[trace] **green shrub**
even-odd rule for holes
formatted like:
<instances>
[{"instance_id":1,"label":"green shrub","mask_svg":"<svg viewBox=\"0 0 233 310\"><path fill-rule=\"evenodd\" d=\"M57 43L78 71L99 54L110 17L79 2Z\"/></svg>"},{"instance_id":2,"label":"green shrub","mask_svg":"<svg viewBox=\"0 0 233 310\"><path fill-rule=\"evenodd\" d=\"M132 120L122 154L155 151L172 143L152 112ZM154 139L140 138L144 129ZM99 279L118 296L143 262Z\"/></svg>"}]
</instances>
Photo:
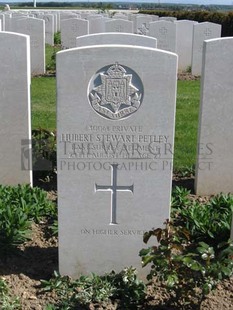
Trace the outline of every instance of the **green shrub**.
<instances>
[{"instance_id":1,"label":"green shrub","mask_svg":"<svg viewBox=\"0 0 233 310\"><path fill-rule=\"evenodd\" d=\"M103 276L99 276L95 274L88 276L82 276L76 280L72 280L68 277L62 277L55 271L55 277L48 281L42 280L43 291L55 291L60 300L56 307L48 304L47 309L62 309L66 310L71 309L77 309L78 305L83 305L87 306L91 303L99 303L103 304L110 301L118 303L120 309L136 309L139 304L143 303L145 296L145 286L142 281L138 280L135 269L131 267L125 269L119 273L112 272Z\"/></svg>"},{"instance_id":2,"label":"green shrub","mask_svg":"<svg viewBox=\"0 0 233 310\"><path fill-rule=\"evenodd\" d=\"M0 278L0 309L3 310L17 310L21 309L20 303L18 297L11 296L9 290L8 286L6 282L3 278Z\"/></svg>"},{"instance_id":3,"label":"green shrub","mask_svg":"<svg viewBox=\"0 0 233 310\"><path fill-rule=\"evenodd\" d=\"M31 222L34 221L38 223L45 217L56 217L57 211L55 205L47 199L47 193L39 188L32 188L28 185L20 185L13 187L0 185L0 251L3 252L12 248L28 240L30 233Z\"/></svg>"},{"instance_id":4,"label":"green shrub","mask_svg":"<svg viewBox=\"0 0 233 310\"><path fill-rule=\"evenodd\" d=\"M175 225L180 225L186 228L190 233L191 240L195 242L199 241L203 241L213 246L218 245L220 242L229 240L230 235L230 231L232 214L233 210L233 196L225 194L220 194L214 197L207 202L203 204L201 204L195 201L191 201L188 197L189 192L181 188L177 188L173 191L172 206L172 211L171 215Z\"/></svg>"},{"instance_id":5,"label":"green shrub","mask_svg":"<svg viewBox=\"0 0 233 310\"><path fill-rule=\"evenodd\" d=\"M176 187L173 191L172 200L172 205L171 220L165 222L165 228L152 229L144 234L144 241L146 244L151 237L157 238L157 244L141 250L140 254L143 266L150 264L151 268L147 278L150 280L155 276L163 282L168 291L172 292L171 304L179 307L179 309L188 309L193 307L193 303L200 304L205 295L209 293L216 285L220 280L229 277L233 274L233 242L229 240L231 222L233 207L233 196L221 194L214 197L208 201L202 204L189 197L190 192L183 188Z\"/></svg>"},{"instance_id":6,"label":"green shrub","mask_svg":"<svg viewBox=\"0 0 233 310\"><path fill-rule=\"evenodd\" d=\"M56 45L60 45L61 43L61 32L59 31L60 32L56 32L54 35L54 44Z\"/></svg>"},{"instance_id":7,"label":"green shrub","mask_svg":"<svg viewBox=\"0 0 233 310\"><path fill-rule=\"evenodd\" d=\"M172 296L170 302L174 307L174 305L181 309L193 309L194 304L200 304L205 295L209 293L214 288L218 282L224 278L229 277L233 274L233 242L225 242L218 245L218 251L215 251L214 248L204 242L192 243L189 232L185 227L180 226L176 226L171 222L167 221L164 229L158 228L145 233L144 238L146 244L151 237L156 237L158 243L159 244L140 251L140 255L142 258L143 267L150 264L151 268L147 278L150 280L155 276L163 283Z\"/></svg>"},{"instance_id":8,"label":"green shrub","mask_svg":"<svg viewBox=\"0 0 233 310\"><path fill-rule=\"evenodd\" d=\"M36 174L37 178L44 178L52 174L56 171L57 166L56 159L56 132L54 131L50 131L41 128L32 130L32 163L34 174Z\"/></svg>"}]
</instances>

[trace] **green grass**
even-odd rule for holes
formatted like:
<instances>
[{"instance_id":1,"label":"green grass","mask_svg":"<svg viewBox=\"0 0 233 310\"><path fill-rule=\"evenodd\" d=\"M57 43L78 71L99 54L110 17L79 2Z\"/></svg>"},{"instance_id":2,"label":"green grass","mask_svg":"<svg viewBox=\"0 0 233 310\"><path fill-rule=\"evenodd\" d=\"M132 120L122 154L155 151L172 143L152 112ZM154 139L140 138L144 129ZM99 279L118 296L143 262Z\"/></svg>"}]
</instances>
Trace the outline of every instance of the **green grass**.
<instances>
[{"instance_id":1,"label":"green grass","mask_svg":"<svg viewBox=\"0 0 233 310\"><path fill-rule=\"evenodd\" d=\"M32 129L44 128L45 129L52 130L56 129L56 82L55 77L36 77L32 78L31 89L31 93L32 115Z\"/></svg>"},{"instance_id":2,"label":"green grass","mask_svg":"<svg viewBox=\"0 0 233 310\"><path fill-rule=\"evenodd\" d=\"M177 97L176 118L175 148L174 155L174 169L179 170L185 167L190 167L195 164L196 156L198 125L199 102L200 94L200 80L196 80L192 81L178 81ZM55 77L34 77L32 80L31 90L32 106L32 128L34 129L43 128L48 130L52 130L56 129L56 82ZM46 46L46 65L51 64L51 60L54 50L52 46Z\"/></svg>"},{"instance_id":3,"label":"green grass","mask_svg":"<svg viewBox=\"0 0 233 310\"><path fill-rule=\"evenodd\" d=\"M195 81L178 81L177 97L176 118L176 123L174 161L174 166L175 170L185 167L189 167L195 164L197 142L198 124L199 103L200 99L200 79Z\"/></svg>"}]
</instances>

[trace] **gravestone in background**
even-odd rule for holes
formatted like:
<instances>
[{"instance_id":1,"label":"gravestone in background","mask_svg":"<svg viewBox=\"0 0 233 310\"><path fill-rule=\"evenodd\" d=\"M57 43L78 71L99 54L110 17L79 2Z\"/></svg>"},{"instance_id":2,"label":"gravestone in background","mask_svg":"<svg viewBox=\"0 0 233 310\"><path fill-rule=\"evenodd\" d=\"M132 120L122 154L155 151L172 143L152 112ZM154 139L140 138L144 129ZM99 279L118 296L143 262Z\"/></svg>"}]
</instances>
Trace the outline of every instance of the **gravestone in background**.
<instances>
[{"instance_id":1,"label":"gravestone in background","mask_svg":"<svg viewBox=\"0 0 233 310\"><path fill-rule=\"evenodd\" d=\"M221 192L226 193L233 193L233 161L232 157L233 151L233 137L232 133L233 123L233 99L232 95L233 85L233 38L223 38L204 41L203 58L201 101L199 116L198 156L196 166L196 174L195 187L197 195L208 195L217 194Z\"/></svg>"},{"instance_id":2,"label":"gravestone in background","mask_svg":"<svg viewBox=\"0 0 233 310\"><path fill-rule=\"evenodd\" d=\"M88 34L89 32L89 21L80 19L74 18L73 19L61 20L61 44L63 48L72 48L76 46L76 37Z\"/></svg>"},{"instance_id":3,"label":"gravestone in background","mask_svg":"<svg viewBox=\"0 0 233 310\"><path fill-rule=\"evenodd\" d=\"M78 37L76 39L76 46L78 47L94 45L114 44L135 45L147 47L156 48L157 46L157 40L154 38L147 36L143 36L135 34L121 33L113 32L115 33L104 33L89 35Z\"/></svg>"},{"instance_id":4,"label":"gravestone in background","mask_svg":"<svg viewBox=\"0 0 233 310\"><path fill-rule=\"evenodd\" d=\"M31 134L30 94L30 47L29 36L7 32L0 32L0 57L2 60L0 63L0 75L1 79L0 88L0 105L1 109L0 118L0 171L0 184L7 185L14 185L27 183L32 184L31 156L29 149Z\"/></svg>"},{"instance_id":5,"label":"gravestone in background","mask_svg":"<svg viewBox=\"0 0 233 310\"><path fill-rule=\"evenodd\" d=\"M99 33L103 33L105 30L105 20L100 14L100 16L93 18L92 17L89 21L89 34Z\"/></svg>"},{"instance_id":6,"label":"gravestone in background","mask_svg":"<svg viewBox=\"0 0 233 310\"><path fill-rule=\"evenodd\" d=\"M165 219L169 218L172 170L177 69L177 55L150 48L122 45L101 45L64 51L57 53L57 104L58 160L59 234L59 271L74 277L92 272L100 274L114 270L119 271L132 265L138 268L141 277L147 271L141 268L141 261L138 254L143 246L143 233L153 227L161 227Z\"/></svg>"},{"instance_id":7,"label":"gravestone in background","mask_svg":"<svg viewBox=\"0 0 233 310\"><path fill-rule=\"evenodd\" d=\"M114 32L129 33L133 33L133 22L127 20L119 19L117 19L115 20L106 21L105 24L105 31L108 32Z\"/></svg>"},{"instance_id":8,"label":"gravestone in background","mask_svg":"<svg viewBox=\"0 0 233 310\"><path fill-rule=\"evenodd\" d=\"M160 20L162 21L157 21L149 23L149 36L153 37L157 39L157 48L172 52L176 52L176 24L171 22Z\"/></svg>"},{"instance_id":9,"label":"gravestone in background","mask_svg":"<svg viewBox=\"0 0 233 310\"><path fill-rule=\"evenodd\" d=\"M55 15L51 14L46 14L39 17L45 21L45 43L46 43L53 46L54 44L54 25Z\"/></svg>"},{"instance_id":10,"label":"gravestone in background","mask_svg":"<svg viewBox=\"0 0 233 310\"><path fill-rule=\"evenodd\" d=\"M192 74L195 75L201 75L202 65L203 45L203 41L215 38L217 38L221 37L221 25L219 24L207 22L202 22L204 23L199 23L194 25L193 30L193 41L192 62Z\"/></svg>"},{"instance_id":11,"label":"gravestone in background","mask_svg":"<svg viewBox=\"0 0 233 310\"><path fill-rule=\"evenodd\" d=\"M137 14L133 20L134 24L134 32L141 35L148 35L149 31L149 23L153 21L152 18L152 16L148 15L141 15Z\"/></svg>"},{"instance_id":12,"label":"gravestone in background","mask_svg":"<svg viewBox=\"0 0 233 310\"><path fill-rule=\"evenodd\" d=\"M2 31L5 31L5 14L0 14L0 18L1 28Z\"/></svg>"},{"instance_id":13,"label":"gravestone in background","mask_svg":"<svg viewBox=\"0 0 233 310\"><path fill-rule=\"evenodd\" d=\"M28 35L30 36L30 44L31 64L31 74L34 75L44 74L45 72L45 21L40 19L34 18L21 18L19 19L15 19L17 20L12 19L12 26L11 31Z\"/></svg>"},{"instance_id":14,"label":"gravestone in background","mask_svg":"<svg viewBox=\"0 0 233 310\"><path fill-rule=\"evenodd\" d=\"M115 14L114 14L113 18L116 19L121 19L128 20L128 18L127 14L117 13Z\"/></svg>"},{"instance_id":15,"label":"gravestone in background","mask_svg":"<svg viewBox=\"0 0 233 310\"><path fill-rule=\"evenodd\" d=\"M179 20L173 22L176 23L177 44L178 64L178 69L181 71L185 71L191 67L192 56L192 52L193 32L193 25L197 23L198 22L187 20Z\"/></svg>"},{"instance_id":16,"label":"gravestone in background","mask_svg":"<svg viewBox=\"0 0 233 310\"><path fill-rule=\"evenodd\" d=\"M168 16L163 16L158 18L160 19L158 20L162 20L172 22L174 22L178 19L176 17Z\"/></svg>"}]
</instances>

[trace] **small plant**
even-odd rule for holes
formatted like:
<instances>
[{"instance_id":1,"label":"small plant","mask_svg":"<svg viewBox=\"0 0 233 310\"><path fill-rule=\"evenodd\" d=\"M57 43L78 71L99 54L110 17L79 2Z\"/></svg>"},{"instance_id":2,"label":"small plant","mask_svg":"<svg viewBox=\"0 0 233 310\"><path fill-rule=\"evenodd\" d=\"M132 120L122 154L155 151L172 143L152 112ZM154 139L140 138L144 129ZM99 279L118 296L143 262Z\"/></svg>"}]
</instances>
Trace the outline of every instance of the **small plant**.
<instances>
[{"instance_id":1,"label":"small plant","mask_svg":"<svg viewBox=\"0 0 233 310\"><path fill-rule=\"evenodd\" d=\"M46 71L49 71L50 74L55 74L56 68L56 53L61 50L61 47L59 43L55 43L58 42L59 42L59 34L54 36L54 46L52 46L48 44L46 44Z\"/></svg>"},{"instance_id":2,"label":"small plant","mask_svg":"<svg viewBox=\"0 0 233 310\"><path fill-rule=\"evenodd\" d=\"M182 308L187 309L195 298L200 302L205 295L221 280L232 275L233 271L233 243L228 240L230 236L230 230L233 207L233 196L224 194L217 195L205 203L201 203L189 198L190 192L185 189L177 186L173 191L172 196L172 203L171 220L165 222L165 228L157 228L145 233L144 238L146 244L151 237L157 238L157 245L141 250L140 255L142 259L143 266L151 265L151 269L147 279L149 280L156 276L162 281L168 290L173 292L173 296L172 303Z\"/></svg>"},{"instance_id":3,"label":"small plant","mask_svg":"<svg viewBox=\"0 0 233 310\"><path fill-rule=\"evenodd\" d=\"M181 225L185 227L190 233L190 238L195 242L200 241L204 241L209 244L213 246L217 245L223 241L227 241L230 235L231 220L233 209L233 196L231 195L221 194L214 197L204 204L200 204L199 202L189 200L189 202L185 202L188 198L185 191L177 187L173 193L172 206L172 215L175 224Z\"/></svg>"},{"instance_id":4,"label":"small plant","mask_svg":"<svg viewBox=\"0 0 233 310\"><path fill-rule=\"evenodd\" d=\"M191 166L186 166L182 168L177 171L174 171L175 173L176 174L180 177L193 177L195 174L195 166L193 165Z\"/></svg>"},{"instance_id":5,"label":"small plant","mask_svg":"<svg viewBox=\"0 0 233 310\"><path fill-rule=\"evenodd\" d=\"M46 192L38 188L32 188L28 185L19 185L15 187L0 185L0 252L3 253L23 243L29 239L30 234L31 222L34 221L38 223L45 217L55 218L57 213L56 206L52 202L48 200Z\"/></svg>"},{"instance_id":6,"label":"small plant","mask_svg":"<svg viewBox=\"0 0 233 310\"><path fill-rule=\"evenodd\" d=\"M190 233L185 227L179 226L174 226L173 222L166 221L164 229L158 228L145 233L144 238L145 244L153 236L157 238L158 245L147 248L140 251L140 255L142 259L143 266L150 264L151 268L148 278L149 281L155 276L164 284L168 291L172 292L171 304L179 307L179 309L190 309L193 305L193 301L197 298L197 304L201 302L204 296L210 292L216 285L218 281L233 274L233 243L229 241L218 245L218 253L214 248L203 242L195 243L190 243Z\"/></svg>"},{"instance_id":7,"label":"small plant","mask_svg":"<svg viewBox=\"0 0 233 310\"><path fill-rule=\"evenodd\" d=\"M18 297L12 297L10 294L8 286L6 282L3 278L0 278L0 309L3 310L20 310L21 308L20 304L19 299Z\"/></svg>"},{"instance_id":8,"label":"small plant","mask_svg":"<svg viewBox=\"0 0 233 310\"><path fill-rule=\"evenodd\" d=\"M52 235L54 236L58 236L58 221L56 218L51 225L49 227L50 230Z\"/></svg>"},{"instance_id":9,"label":"small plant","mask_svg":"<svg viewBox=\"0 0 233 310\"><path fill-rule=\"evenodd\" d=\"M56 32L54 35L54 44L56 45L60 45L61 43L61 32L59 31L60 32Z\"/></svg>"},{"instance_id":10,"label":"small plant","mask_svg":"<svg viewBox=\"0 0 233 310\"><path fill-rule=\"evenodd\" d=\"M191 73L192 69L191 65L187 67L186 70L187 73Z\"/></svg>"},{"instance_id":11,"label":"small plant","mask_svg":"<svg viewBox=\"0 0 233 310\"><path fill-rule=\"evenodd\" d=\"M32 130L32 134L33 156L32 155L33 163L33 170L42 172L43 171L47 173L56 171L56 132L52 131L50 131L40 128L41 129L36 129Z\"/></svg>"},{"instance_id":12,"label":"small plant","mask_svg":"<svg viewBox=\"0 0 233 310\"><path fill-rule=\"evenodd\" d=\"M79 305L88 305L91 303L96 303L103 304L110 301L115 302L117 301L123 309L135 309L135 307L144 301L145 295L145 286L143 282L137 279L136 271L133 267L125 269L121 272L117 274L114 272L101 276L94 274L90 276L82 276L78 279L73 281L68 277L62 277L55 271L55 277L48 281L42 280L43 291L55 291L58 296L60 301L56 308L51 309L75 309Z\"/></svg>"},{"instance_id":13,"label":"small plant","mask_svg":"<svg viewBox=\"0 0 233 310\"><path fill-rule=\"evenodd\" d=\"M187 206L191 204L191 202L188 196L190 193L190 191L182 187L179 187L177 186L173 189L172 194L172 200L171 204L172 208L176 210L179 209L179 210L182 209Z\"/></svg>"}]
</instances>

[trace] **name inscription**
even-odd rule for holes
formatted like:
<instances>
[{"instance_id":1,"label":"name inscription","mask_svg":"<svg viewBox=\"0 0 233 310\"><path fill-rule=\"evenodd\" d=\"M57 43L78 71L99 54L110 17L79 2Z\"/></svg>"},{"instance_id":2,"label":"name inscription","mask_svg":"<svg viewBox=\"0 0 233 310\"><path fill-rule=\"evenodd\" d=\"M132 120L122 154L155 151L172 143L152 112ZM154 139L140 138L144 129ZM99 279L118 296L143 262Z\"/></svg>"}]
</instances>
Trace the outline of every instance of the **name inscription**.
<instances>
[{"instance_id":1,"label":"name inscription","mask_svg":"<svg viewBox=\"0 0 233 310\"><path fill-rule=\"evenodd\" d=\"M117 159L121 158L124 159L154 159L163 158L167 159L172 158L173 152L172 145L169 141L169 136L165 135L154 135L152 134L148 135L142 134L103 134L96 133L86 134L73 134L63 133L60 138L60 143L63 143L64 158L89 159L104 159L108 158Z\"/></svg>"}]
</instances>

